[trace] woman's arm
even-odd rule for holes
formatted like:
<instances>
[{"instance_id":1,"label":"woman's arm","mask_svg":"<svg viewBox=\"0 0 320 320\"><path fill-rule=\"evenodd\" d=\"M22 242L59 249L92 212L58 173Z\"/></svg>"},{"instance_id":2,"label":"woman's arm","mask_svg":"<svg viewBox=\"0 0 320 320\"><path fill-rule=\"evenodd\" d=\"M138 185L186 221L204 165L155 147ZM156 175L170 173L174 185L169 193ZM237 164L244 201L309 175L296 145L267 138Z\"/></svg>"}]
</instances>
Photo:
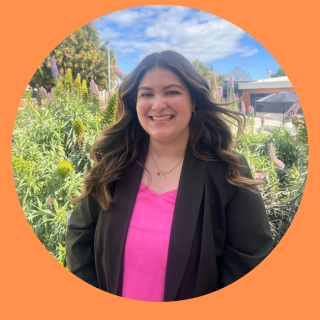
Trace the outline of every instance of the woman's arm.
<instances>
[{"instance_id":1,"label":"woman's arm","mask_svg":"<svg viewBox=\"0 0 320 320\"><path fill-rule=\"evenodd\" d=\"M98 283L96 273L94 255L94 239L96 226L99 214L100 206L98 202L90 195L78 203L77 204L69 220L66 238L66 253L69 270L78 277L84 281L98 288Z\"/></svg>"},{"instance_id":2,"label":"woman's arm","mask_svg":"<svg viewBox=\"0 0 320 320\"><path fill-rule=\"evenodd\" d=\"M255 193L246 190L242 188L238 188L232 197L225 210L226 218L226 239L221 267L221 274L222 288L236 281L249 272L267 257L273 248L273 243L271 231L263 200L257 188L255 188ZM247 162L244 156L239 155L241 164L245 165L248 169L243 171L246 177L252 179L252 176Z\"/></svg>"}]
</instances>

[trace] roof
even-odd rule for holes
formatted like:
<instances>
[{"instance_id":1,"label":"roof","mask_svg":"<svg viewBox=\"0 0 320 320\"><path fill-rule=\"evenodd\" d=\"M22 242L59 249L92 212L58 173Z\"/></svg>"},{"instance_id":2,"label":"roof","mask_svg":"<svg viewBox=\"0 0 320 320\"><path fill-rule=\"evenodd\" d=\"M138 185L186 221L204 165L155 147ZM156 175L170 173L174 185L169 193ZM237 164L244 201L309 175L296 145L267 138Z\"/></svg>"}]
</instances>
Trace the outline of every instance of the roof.
<instances>
[{"instance_id":1,"label":"roof","mask_svg":"<svg viewBox=\"0 0 320 320\"><path fill-rule=\"evenodd\" d=\"M247 83L239 83L239 88L240 90L251 89L257 89L278 88L291 88L293 87L288 77L286 76L282 76L284 77L280 77L263 79Z\"/></svg>"}]
</instances>

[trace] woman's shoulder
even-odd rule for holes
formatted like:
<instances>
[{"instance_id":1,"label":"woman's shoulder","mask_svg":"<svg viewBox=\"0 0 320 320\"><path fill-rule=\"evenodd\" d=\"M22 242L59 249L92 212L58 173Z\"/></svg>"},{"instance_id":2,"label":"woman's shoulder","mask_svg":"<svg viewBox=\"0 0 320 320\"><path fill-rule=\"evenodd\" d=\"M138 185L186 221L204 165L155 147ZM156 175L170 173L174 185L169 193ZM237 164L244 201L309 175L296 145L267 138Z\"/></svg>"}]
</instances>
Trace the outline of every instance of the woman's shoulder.
<instances>
[{"instance_id":1,"label":"woman's shoulder","mask_svg":"<svg viewBox=\"0 0 320 320\"><path fill-rule=\"evenodd\" d=\"M212 161L207 161L207 166L209 169L208 173L212 173L222 175L225 179L227 174L230 164L228 161L216 158L216 160ZM240 162L239 163L241 167L240 169L241 171L241 175L245 177L250 179L252 178L251 173L250 166L249 168L248 162L245 156L233 149L232 148L232 153L237 156Z\"/></svg>"}]
</instances>

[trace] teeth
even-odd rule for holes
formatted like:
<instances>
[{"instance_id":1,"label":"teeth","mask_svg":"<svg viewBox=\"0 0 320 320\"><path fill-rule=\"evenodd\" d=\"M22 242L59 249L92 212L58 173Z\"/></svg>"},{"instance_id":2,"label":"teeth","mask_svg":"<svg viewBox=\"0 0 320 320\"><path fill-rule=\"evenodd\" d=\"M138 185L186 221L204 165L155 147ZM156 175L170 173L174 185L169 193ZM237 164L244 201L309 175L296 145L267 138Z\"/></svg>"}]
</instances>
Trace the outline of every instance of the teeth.
<instances>
[{"instance_id":1,"label":"teeth","mask_svg":"<svg viewBox=\"0 0 320 320\"><path fill-rule=\"evenodd\" d=\"M171 119L172 116L167 116L165 117L153 117L151 118L155 121L165 121Z\"/></svg>"}]
</instances>

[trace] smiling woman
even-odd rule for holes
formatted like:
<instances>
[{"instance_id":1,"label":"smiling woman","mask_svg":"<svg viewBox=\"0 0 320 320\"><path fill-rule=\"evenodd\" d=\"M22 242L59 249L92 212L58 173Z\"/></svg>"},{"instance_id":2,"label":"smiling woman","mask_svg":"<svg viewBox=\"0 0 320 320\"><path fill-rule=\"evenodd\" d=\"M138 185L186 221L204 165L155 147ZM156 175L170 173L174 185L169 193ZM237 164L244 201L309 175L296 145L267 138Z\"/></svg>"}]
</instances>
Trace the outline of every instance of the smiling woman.
<instances>
[{"instance_id":1,"label":"smiling woman","mask_svg":"<svg viewBox=\"0 0 320 320\"><path fill-rule=\"evenodd\" d=\"M272 251L273 243L264 204L256 186L262 182L253 180L246 159L231 149L232 134L227 122L228 117L236 120L240 134L244 126L244 118L241 113L224 108L213 96L206 81L198 74L190 62L180 54L171 51L150 54L127 76L119 88L116 123L104 128L102 136L94 145L91 151L94 165L85 177L85 186L81 196L70 201L78 202L69 221L66 244L67 258L70 271L83 280L107 292L131 299L150 301L173 301L193 298L207 294L229 285L249 272L256 266Z\"/></svg>"},{"instance_id":2,"label":"smiling woman","mask_svg":"<svg viewBox=\"0 0 320 320\"><path fill-rule=\"evenodd\" d=\"M164 142L168 143L172 141L180 142L186 145L189 137L189 124L191 115L195 108L195 101L191 99L189 91L187 87L178 76L168 70L156 67L147 72L141 81L138 89L137 104L137 113L139 121L144 130L149 134L152 140L154 139L160 142Z\"/></svg>"}]
</instances>

